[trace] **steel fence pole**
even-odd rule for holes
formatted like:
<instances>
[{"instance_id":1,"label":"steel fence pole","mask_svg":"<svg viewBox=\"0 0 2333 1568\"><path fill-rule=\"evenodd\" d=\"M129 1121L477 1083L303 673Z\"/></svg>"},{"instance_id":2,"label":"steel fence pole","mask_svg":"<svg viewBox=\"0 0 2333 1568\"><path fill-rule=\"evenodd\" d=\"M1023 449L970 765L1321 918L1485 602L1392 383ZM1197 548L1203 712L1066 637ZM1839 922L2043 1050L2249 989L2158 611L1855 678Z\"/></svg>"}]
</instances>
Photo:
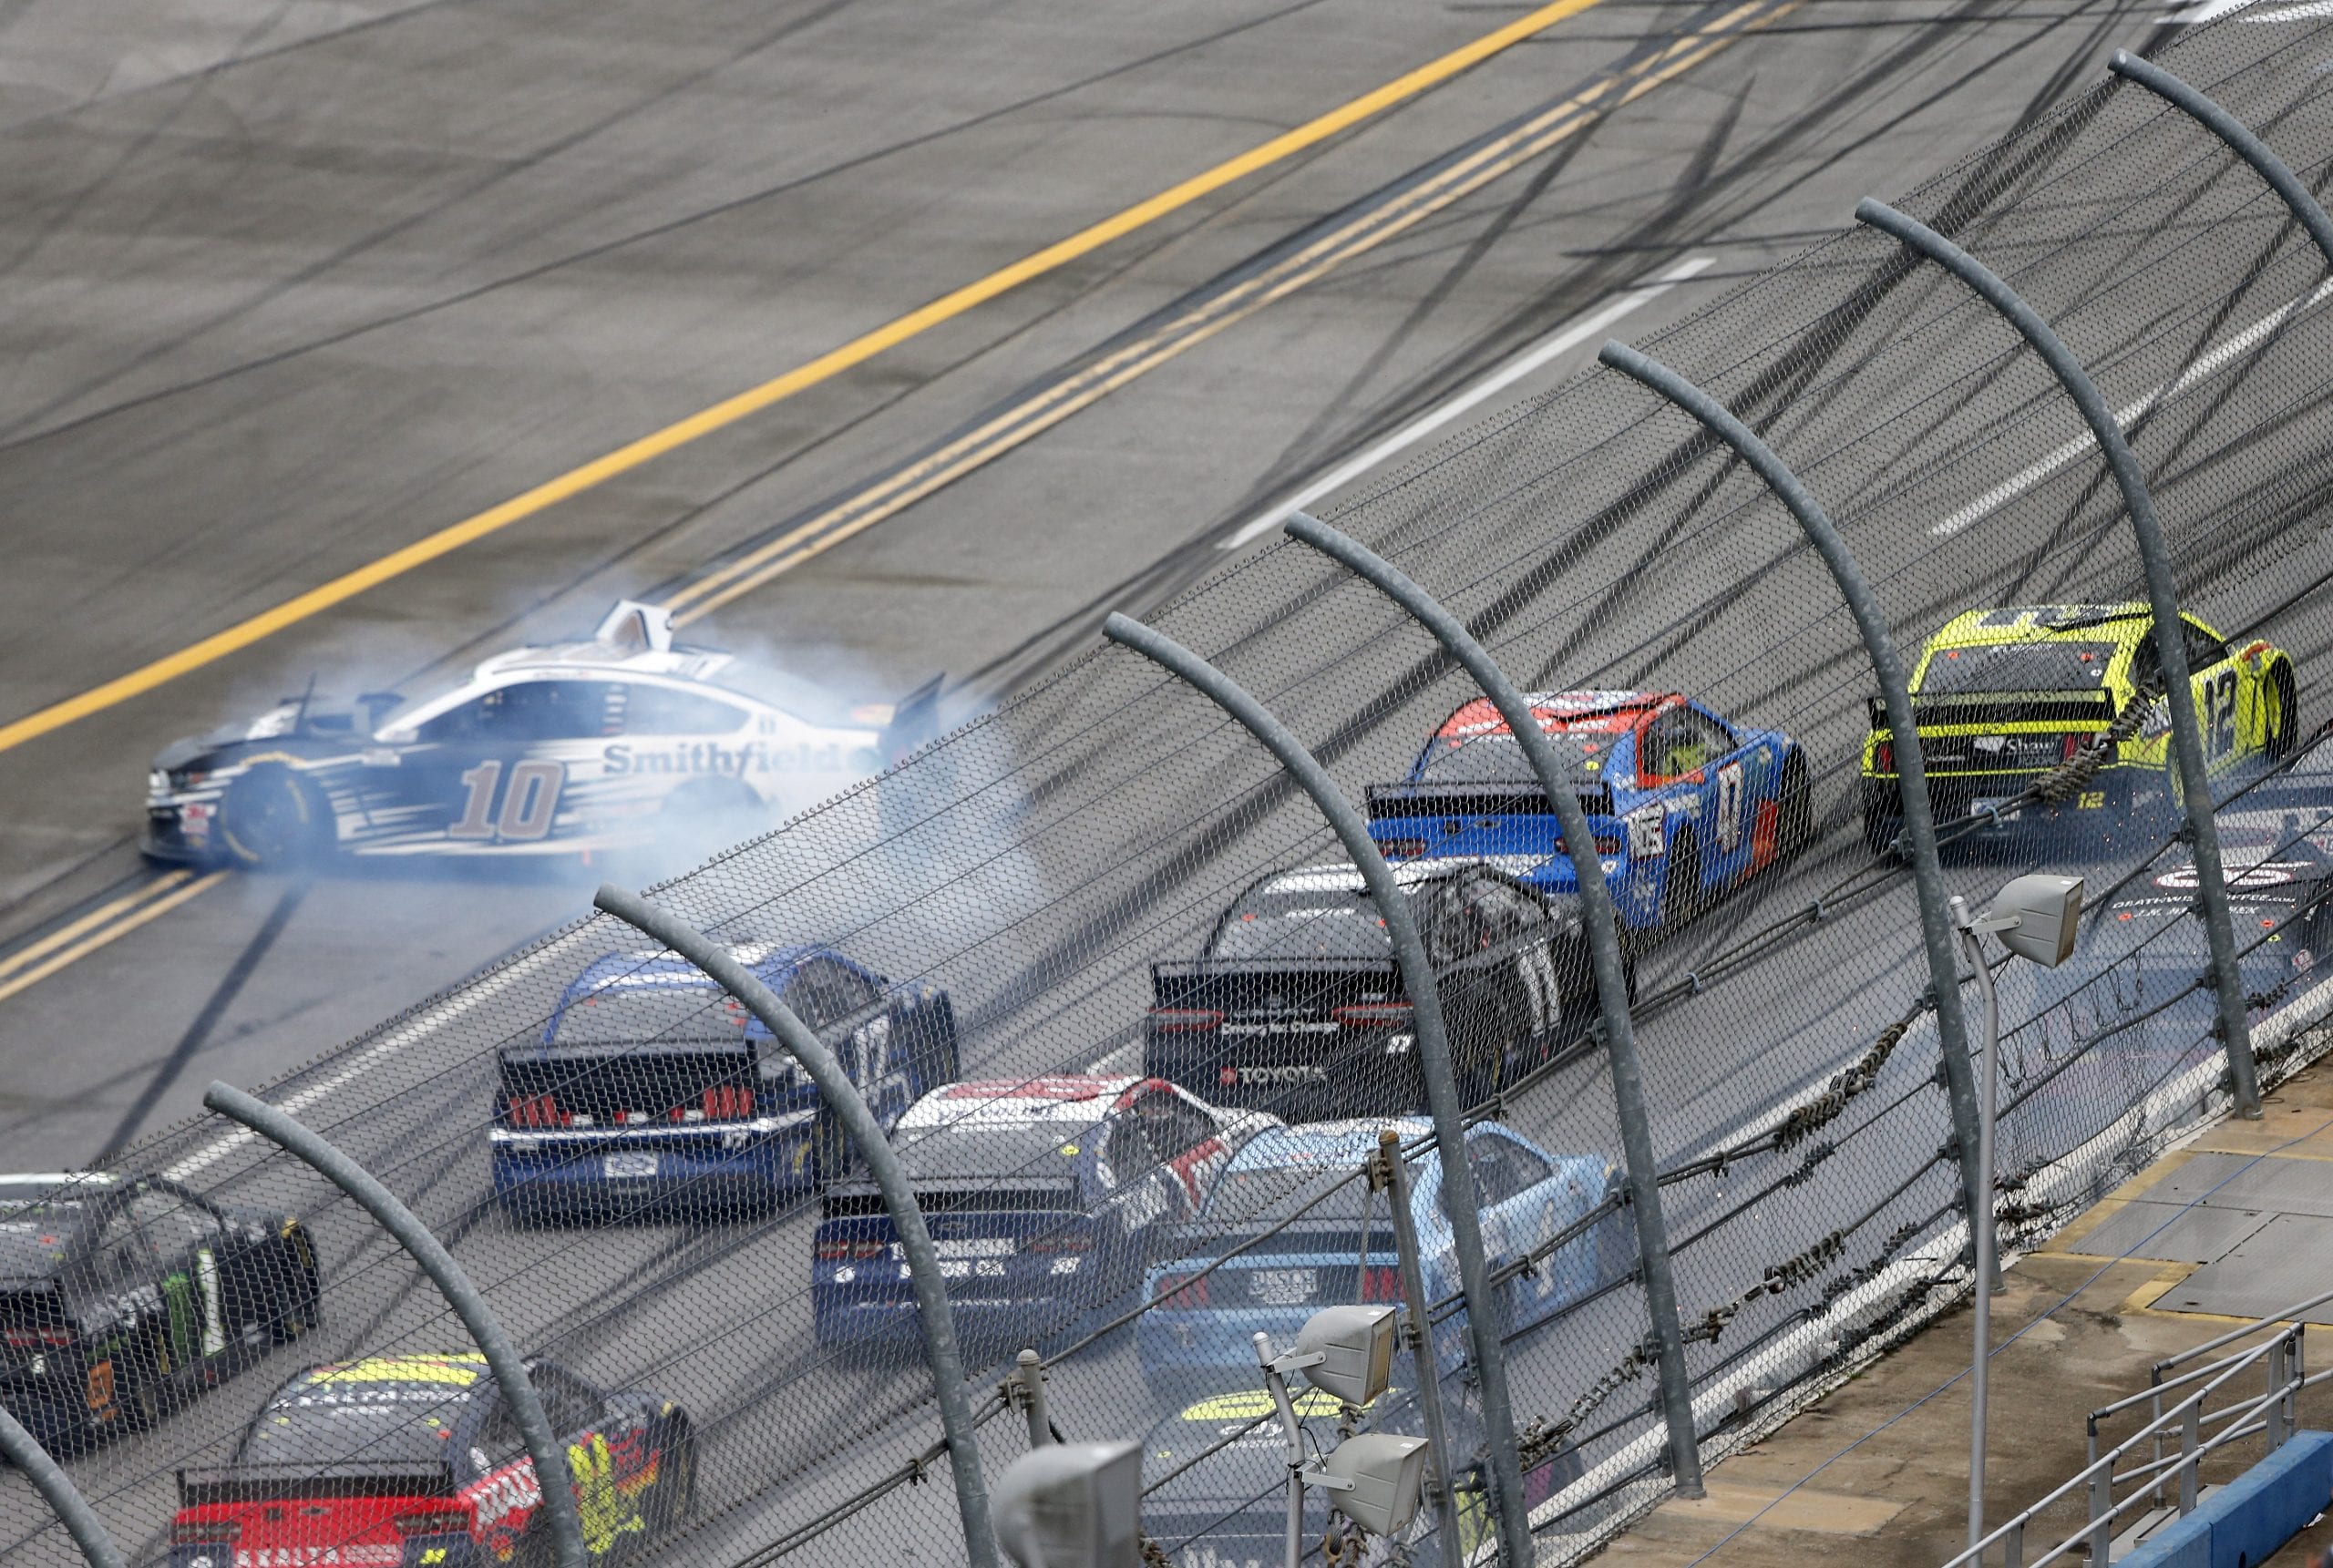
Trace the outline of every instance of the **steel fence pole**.
<instances>
[{"instance_id":1,"label":"steel fence pole","mask_svg":"<svg viewBox=\"0 0 2333 1568\"><path fill-rule=\"evenodd\" d=\"M67 1475L5 1407L0 1407L0 1456L22 1471L65 1527L91 1568L125 1568L125 1564L107 1529Z\"/></svg>"},{"instance_id":2,"label":"steel fence pole","mask_svg":"<svg viewBox=\"0 0 2333 1568\"><path fill-rule=\"evenodd\" d=\"M1510 1568L1528 1568L1534 1561L1494 1294L1483 1245L1475 1184L1465 1153L1463 1115L1435 979L1407 903L1363 820L1312 754L1265 706L1214 666L1164 634L1115 612L1103 626L1104 636L1157 663L1215 703L1266 747L1321 811L1360 873L1388 932L1414 1017L1416 1043L1436 1138L1445 1213L1452 1228L1476 1366L1501 1550Z\"/></svg>"},{"instance_id":3,"label":"steel fence pole","mask_svg":"<svg viewBox=\"0 0 2333 1568\"><path fill-rule=\"evenodd\" d=\"M1525 697L1463 623L1406 574L1349 536L1300 511L1284 525L1289 536L1331 558L1372 586L1413 617L1455 659L1496 708L1524 752L1557 817L1567 845L1590 847L1585 861L1576 846L1570 857L1579 892L1608 1059L1649 1311L1658 1352L1658 1373L1673 1473L1681 1497L1705 1495L1691 1398L1640 1062L1635 1041L1616 910L1570 768L1547 738Z\"/></svg>"},{"instance_id":4,"label":"steel fence pole","mask_svg":"<svg viewBox=\"0 0 2333 1568\"><path fill-rule=\"evenodd\" d=\"M1941 866L1932 809L1906 674L1886 614L1841 534L1806 487L1763 441L1718 400L1671 370L1627 345L1608 341L1598 354L1601 361L1662 395L1732 449L1788 508L1832 575L1850 611L1879 685L1896 753L1897 784L1931 988L1936 999L1940 1055L1946 1070L1948 1109L1963 1178L1973 1261L1978 1225L1990 1225L1993 1208L1990 1175L1979 1163L1979 1120L1975 1077L1959 991L1958 947Z\"/></svg>"},{"instance_id":5,"label":"steel fence pole","mask_svg":"<svg viewBox=\"0 0 2333 1568\"><path fill-rule=\"evenodd\" d=\"M2328 263L2333 265L2333 220L2286 164L2238 118L2203 92L2153 62L2118 49L2109 63L2109 70L2150 90L2188 114L2220 138L2267 183L2318 246Z\"/></svg>"},{"instance_id":6,"label":"steel fence pole","mask_svg":"<svg viewBox=\"0 0 2333 1568\"><path fill-rule=\"evenodd\" d=\"M415 1260L435 1285L481 1351L519 1430L549 1522L558 1568L584 1568L589 1561L565 1450L550 1423L520 1354L504 1332L488 1302L428 1227L357 1162L289 1113L223 1081L213 1081L203 1097L204 1105L257 1132L317 1171L366 1211Z\"/></svg>"},{"instance_id":7,"label":"steel fence pole","mask_svg":"<svg viewBox=\"0 0 2333 1568\"><path fill-rule=\"evenodd\" d=\"M2248 1120L2261 1117L2259 1094L2215 818L2215 804L2195 715L2194 688L2169 555L2147 487L2123 433L2082 365L2048 323L1999 276L1935 230L1873 199L1865 197L1855 209L1858 220L1880 230L1952 273L2013 325L2048 364L2085 419L2104 455L2130 517L2144 570L2156 649L2165 680L2172 748L2195 860L2199 902L2205 917L2218 1017L2238 1113Z\"/></svg>"},{"instance_id":8,"label":"steel fence pole","mask_svg":"<svg viewBox=\"0 0 2333 1568\"><path fill-rule=\"evenodd\" d=\"M594 906L639 929L692 963L743 1004L797 1061L853 1141L880 1192L901 1245L946 1439L968 1558L973 1568L998 1568L997 1549L957 1336L930 1235L907 1176L884 1132L840 1062L785 1003L735 955L682 918L627 890L604 884L594 896Z\"/></svg>"},{"instance_id":9,"label":"steel fence pole","mask_svg":"<svg viewBox=\"0 0 2333 1568\"><path fill-rule=\"evenodd\" d=\"M1432 1349L1431 1299L1424 1284L1422 1256L1398 1132L1390 1127L1381 1130L1379 1150L1371 1162L1372 1174L1386 1190L1418 1387L1420 1411L1432 1446L1428 1456L1438 1527L1445 1545L1440 1558L1446 1564L1464 1561L1465 1548L1457 1511L1444 1407L1441 1396L1439 1371Z\"/></svg>"}]
</instances>

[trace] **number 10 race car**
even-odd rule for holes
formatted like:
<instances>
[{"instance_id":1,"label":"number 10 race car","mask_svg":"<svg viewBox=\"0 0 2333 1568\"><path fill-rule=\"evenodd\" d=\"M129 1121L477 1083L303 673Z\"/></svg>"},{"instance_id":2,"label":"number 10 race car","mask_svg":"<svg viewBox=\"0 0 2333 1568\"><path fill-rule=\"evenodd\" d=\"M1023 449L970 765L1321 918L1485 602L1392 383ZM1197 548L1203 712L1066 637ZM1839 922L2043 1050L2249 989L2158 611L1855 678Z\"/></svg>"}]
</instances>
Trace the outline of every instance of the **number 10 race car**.
<instances>
[{"instance_id":1,"label":"number 10 race car","mask_svg":"<svg viewBox=\"0 0 2333 1568\"><path fill-rule=\"evenodd\" d=\"M739 666L727 652L675 645L663 609L623 600L588 641L516 649L483 661L465 684L410 702L395 693L366 693L352 707L294 698L252 722L170 745L149 773L145 854L160 860L283 866L340 852L367 856L564 854L675 841L704 846L745 835L879 769L892 706L868 703L840 712L808 683Z\"/></svg>"}]
</instances>

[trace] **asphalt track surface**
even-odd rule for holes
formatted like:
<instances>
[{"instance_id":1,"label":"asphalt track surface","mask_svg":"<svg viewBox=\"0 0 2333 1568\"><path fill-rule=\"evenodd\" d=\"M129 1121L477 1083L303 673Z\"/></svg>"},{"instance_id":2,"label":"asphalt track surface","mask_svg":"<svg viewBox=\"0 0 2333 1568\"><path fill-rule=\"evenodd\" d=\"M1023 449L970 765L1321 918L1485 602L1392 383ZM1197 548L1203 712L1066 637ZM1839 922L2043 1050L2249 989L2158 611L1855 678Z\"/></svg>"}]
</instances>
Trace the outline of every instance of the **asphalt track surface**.
<instances>
[{"instance_id":1,"label":"asphalt track surface","mask_svg":"<svg viewBox=\"0 0 2333 1568\"><path fill-rule=\"evenodd\" d=\"M707 405L1464 42L1514 13L1317 3L1276 7L1162 5L1067 30L1040 7L815 6L427 5L343 9L340 32L257 5L214 32L156 11L99 39L65 6L25 5L5 20L34 79L0 99L12 311L0 394L0 485L13 564L0 582L0 713L30 712ZM1731 11L1608 0L1450 84L703 442L161 688L0 754L6 961L124 899L159 901L130 844L145 761L162 742L298 688L426 676L528 636L573 630L619 593L676 589L826 517L929 453L1079 374L1109 345L1178 333L1194 340L1071 415L718 609L698 633L876 698L948 670L967 710L1024 685L1084 648L1105 610L1144 610L1210 571L1250 518L1546 335L1688 255L1719 258L1616 328L1639 337L1838 223L1859 195L1896 191L2013 126L2156 29L2159 13L2089 5L1939 6L1822 0L1783 9L1525 162L1208 334L1190 323L1306 239L1403 200L1464 148L1629 73ZM599 867L525 883L403 875L223 879L0 1000L0 1147L15 1168L74 1165L187 1113L207 1080L267 1081L581 910ZM447 1146L421 1191L528 1286L507 1299L522 1338L573 1330L572 1358L614 1372L630 1323L694 1319L691 1397L735 1443L708 1456L710 1500L743 1500L789 1464L810 1490L874 1468L849 1439L908 1399L912 1374L866 1368L804 1394L801 1300L769 1302L755 1249L654 1226L599 1241L586 1268L558 1233L511 1233L469 1210L484 1181L476 1141ZM1682 1062L1663 1079L1676 1143L1738 1124L1837 1064L1824 1022L1840 997L1917 982L1889 971L1838 975L1835 997L1780 973L1753 1004L1791 1021L1759 1091ZM256 1371L135 1447L159 1460L272 1381ZM118 1518L161 1519L166 1482L124 1451L102 1460ZM334 1316L331 1348L355 1348L431 1320L408 1292L377 1323ZM1810 866L1766 897L1785 908L1853 856L1844 823ZM484 1071L408 1089L461 1118L485 1095ZM1109 1358L1072 1375L1060 1412L1110 1408ZM1548 1108L1538 1132L1592 1145L1594 1114ZM1637 1330L1616 1310L1580 1344L1616 1351ZM1516 389L1552 384L1593 353L1592 337ZM359 1263L361 1237L330 1235L327 1258Z\"/></svg>"}]
</instances>

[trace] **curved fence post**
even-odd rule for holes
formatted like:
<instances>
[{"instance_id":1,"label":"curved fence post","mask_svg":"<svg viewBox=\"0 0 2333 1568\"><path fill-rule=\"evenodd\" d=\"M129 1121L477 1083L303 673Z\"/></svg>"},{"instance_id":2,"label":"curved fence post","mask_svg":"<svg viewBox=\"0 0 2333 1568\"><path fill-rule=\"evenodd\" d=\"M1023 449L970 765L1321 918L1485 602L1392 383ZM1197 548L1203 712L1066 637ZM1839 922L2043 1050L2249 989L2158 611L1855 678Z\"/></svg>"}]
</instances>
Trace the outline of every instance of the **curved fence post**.
<instances>
[{"instance_id":1,"label":"curved fence post","mask_svg":"<svg viewBox=\"0 0 2333 1568\"><path fill-rule=\"evenodd\" d=\"M2333 266L2333 220L2289 168L2243 122L2203 92L2151 61L2117 50L2108 64L2110 71L2140 85L2180 108L2214 133L2267 182Z\"/></svg>"},{"instance_id":2,"label":"curved fence post","mask_svg":"<svg viewBox=\"0 0 2333 1568\"><path fill-rule=\"evenodd\" d=\"M2084 417L2104 455L2130 517L2144 569L2156 648L2167 687L2165 703L2197 872L2198 897L2205 923L2219 1022L2239 1115L2259 1119L2260 1100L2214 814L2215 804L2196 721L2194 690L2176 591L2166 547L2146 484L2123 433L2082 365L2045 321L2002 280L1965 251L1918 221L1867 196L1855 209L1858 220L1882 231L1955 275L2014 326L2047 364Z\"/></svg>"},{"instance_id":3,"label":"curved fence post","mask_svg":"<svg viewBox=\"0 0 2333 1568\"><path fill-rule=\"evenodd\" d=\"M603 885L594 896L594 906L636 927L696 966L746 1008L801 1064L857 1146L884 1199L905 1257L948 1450L969 1562L976 1568L997 1568L997 1551L961 1355L933 1244L906 1174L880 1125L838 1059L778 997L728 950L673 914L613 885Z\"/></svg>"},{"instance_id":4,"label":"curved fence post","mask_svg":"<svg viewBox=\"0 0 2333 1568\"><path fill-rule=\"evenodd\" d=\"M1943 876L1925 767L1905 672L1885 613L1842 536L1805 486L1763 441L1719 401L1670 369L1626 345L1608 341L1598 359L1662 395L1731 447L1786 506L1835 579L1853 617L1881 690L1896 751L1905 838L1912 862L1923 942L1937 1007L1940 1054L1946 1068L1948 1097L1969 1218L1972 1260L1978 1225L1992 1223L1991 1173L1980 1167L1977 1082L1959 994L1958 952Z\"/></svg>"},{"instance_id":5,"label":"curved fence post","mask_svg":"<svg viewBox=\"0 0 2333 1568\"><path fill-rule=\"evenodd\" d=\"M5 1407L0 1407L0 1456L23 1472L66 1528L91 1568L125 1568L124 1561L101 1521L57 1462Z\"/></svg>"},{"instance_id":6,"label":"curved fence post","mask_svg":"<svg viewBox=\"0 0 2333 1568\"><path fill-rule=\"evenodd\" d=\"M588 1559L565 1450L550 1426L520 1355L503 1331L490 1306L433 1233L371 1173L331 1143L285 1112L221 1081L212 1082L203 1097L205 1106L254 1131L320 1173L368 1213L409 1254L430 1278L483 1353L519 1427L548 1516L558 1568L586 1568Z\"/></svg>"},{"instance_id":7,"label":"curved fence post","mask_svg":"<svg viewBox=\"0 0 2333 1568\"><path fill-rule=\"evenodd\" d=\"M1705 1495L1698 1442L1640 1062L1634 1038L1617 916L1599 857L1591 852L1584 863L1576 847L1570 856L1584 910L1584 920L1609 1062L1647 1298L1658 1354L1658 1371L1672 1467L1680 1494L1690 1499ZM1556 815L1567 845L1595 845L1571 771L1548 741L1524 696L1460 620L1398 568L1334 528L1298 511L1284 525L1290 537L1339 562L1408 612L1460 663L1501 714L1524 752Z\"/></svg>"},{"instance_id":8,"label":"curved fence post","mask_svg":"<svg viewBox=\"0 0 2333 1568\"><path fill-rule=\"evenodd\" d=\"M1436 1137L1445 1213L1453 1229L1471 1341L1475 1355L1501 1550L1510 1568L1529 1568L1535 1560L1525 1503L1495 1296L1482 1242L1476 1187L1465 1153L1463 1112L1434 973L1413 917L1388 866L1361 817L1312 754L1264 705L1210 663L1161 632L1114 611L1103 626L1104 636L1150 660L1198 691L1262 743L1321 811L1362 876L1386 927L1414 1016L1416 1044ZM1433 1354L1430 1339L1417 1353Z\"/></svg>"}]
</instances>

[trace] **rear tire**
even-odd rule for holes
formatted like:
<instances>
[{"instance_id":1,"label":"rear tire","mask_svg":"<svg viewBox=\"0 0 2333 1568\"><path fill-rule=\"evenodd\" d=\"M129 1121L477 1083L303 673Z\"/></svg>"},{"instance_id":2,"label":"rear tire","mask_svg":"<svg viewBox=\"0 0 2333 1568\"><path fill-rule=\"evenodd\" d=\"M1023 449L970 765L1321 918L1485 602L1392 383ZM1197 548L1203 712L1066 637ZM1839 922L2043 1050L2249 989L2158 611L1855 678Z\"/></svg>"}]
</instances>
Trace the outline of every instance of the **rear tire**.
<instances>
[{"instance_id":1,"label":"rear tire","mask_svg":"<svg viewBox=\"0 0 2333 1568\"><path fill-rule=\"evenodd\" d=\"M656 1527L660 1532L672 1531L684 1524L694 1512L698 1458L694 1435L684 1422L679 1422L672 1450L671 1490L658 1502ZM660 1480L659 1491L664 1491L665 1483Z\"/></svg>"},{"instance_id":2,"label":"rear tire","mask_svg":"<svg viewBox=\"0 0 2333 1568\"><path fill-rule=\"evenodd\" d=\"M837 1117L831 1112L822 1109L814 1122L812 1135L812 1153L817 1185L826 1186L848 1175L854 1163L848 1138Z\"/></svg>"},{"instance_id":3,"label":"rear tire","mask_svg":"<svg viewBox=\"0 0 2333 1568\"><path fill-rule=\"evenodd\" d=\"M2293 753L2297 738L2297 704L2294 677L2289 664L2280 662L2271 674L2270 693L2275 712L2270 715L2265 744L2266 755L2271 763L2278 761Z\"/></svg>"},{"instance_id":4,"label":"rear tire","mask_svg":"<svg viewBox=\"0 0 2333 1568\"><path fill-rule=\"evenodd\" d=\"M1680 828L1670 841L1666 879L1661 897L1661 927L1664 932L1674 931L1690 923L1701 913L1708 898L1701 886L1701 873L1697 843L1691 827Z\"/></svg>"},{"instance_id":5,"label":"rear tire","mask_svg":"<svg viewBox=\"0 0 2333 1568\"><path fill-rule=\"evenodd\" d=\"M268 765L247 774L231 784L220 804L220 839L232 861L247 868L278 870L301 867L319 860L331 841L332 819L328 805L313 787L283 767Z\"/></svg>"},{"instance_id":6,"label":"rear tire","mask_svg":"<svg viewBox=\"0 0 2333 1568\"><path fill-rule=\"evenodd\" d=\"M1777 859L1787 862L1794 859L1810 847L1816 836L1814 805L1810 778L1803 756L1793 749L1784 764L1780 783L1775 845Z\"/></svg>"},{"instance_id":7,"label":"rear tire","mask_svg":"<svg viewBox=\"0 0 2333 1568\"><path fill-rule=\"evenodd\" d=\"M1868 849L1876 856L1891 860L1899 856L1896 843L1903 826L1902 818L1888 804L1876 798L1866 797L1863 806L1864 837Z\"/></svg>"}]
</instances>

